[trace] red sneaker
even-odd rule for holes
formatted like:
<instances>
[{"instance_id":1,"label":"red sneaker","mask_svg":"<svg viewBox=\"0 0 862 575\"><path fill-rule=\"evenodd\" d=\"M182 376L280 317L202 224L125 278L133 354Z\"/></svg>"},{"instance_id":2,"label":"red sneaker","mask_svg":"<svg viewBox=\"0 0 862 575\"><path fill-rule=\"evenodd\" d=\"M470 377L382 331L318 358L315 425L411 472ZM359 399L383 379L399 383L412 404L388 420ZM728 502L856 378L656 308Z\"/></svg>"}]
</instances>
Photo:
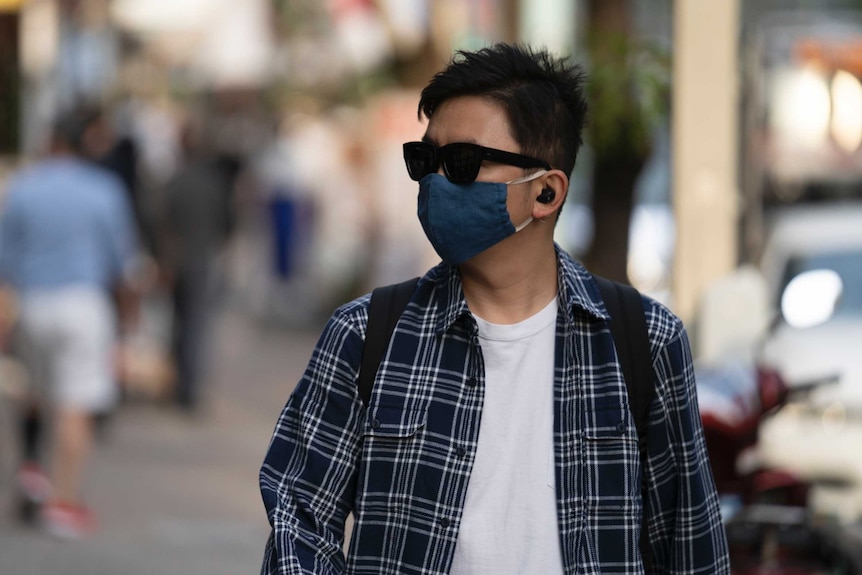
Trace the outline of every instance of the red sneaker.
<instances>
[{"instance_id":1,"label":"red sneaker","mask_svg":"<svg viewBox=\"0 0 862 575\"><path fill-rule=\"evenodd\" d=\"M65 539L80 539L92 534L97 528L97 522L94 514L89 508L79 505L60 502L52 502L44 505L41 512L41 522L47 532L57 537Z\"/></svg>"}]
</instances>

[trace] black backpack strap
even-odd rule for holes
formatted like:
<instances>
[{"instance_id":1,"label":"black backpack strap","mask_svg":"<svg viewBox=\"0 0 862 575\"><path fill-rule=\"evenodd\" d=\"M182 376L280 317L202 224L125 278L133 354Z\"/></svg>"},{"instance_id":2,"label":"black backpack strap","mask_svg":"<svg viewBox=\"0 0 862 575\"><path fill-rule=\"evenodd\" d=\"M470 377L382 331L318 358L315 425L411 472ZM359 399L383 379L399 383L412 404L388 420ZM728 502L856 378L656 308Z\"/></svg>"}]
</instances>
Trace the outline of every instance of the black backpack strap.
<instances>
[{"instance_id":1,"label":"black backpack strap","mask_svg":"<svg viewBox=\"0 0 862 575\"><path fill-rule=\"evenodd\" d=\"M630 408L637 430L643 482L642 487L643 510L646 510L648 498L646 481L647 445L647 428L650 405L655 394L655 388L650 349L650 343L641 295L635 288L595 276L606 307L611 317L610 327L625 380ZM652 555L649 545L647 533L647 521L644 513L639 545L646 572L650 572L652 568Z\"/></svg>"},{"instance_id":2,"label":"black backpack strap","mask_svg":"<svg viewBox=\"0 0 862 575\"><path fill-rule=\"evenodd\" d=\"M401 283L380 287L373 289L369 305L365 340L358 382L359 393L364 406L368 407L376 374L398 320L409 302L418 282L418 277Z\"/></svg>"}]
</instances>

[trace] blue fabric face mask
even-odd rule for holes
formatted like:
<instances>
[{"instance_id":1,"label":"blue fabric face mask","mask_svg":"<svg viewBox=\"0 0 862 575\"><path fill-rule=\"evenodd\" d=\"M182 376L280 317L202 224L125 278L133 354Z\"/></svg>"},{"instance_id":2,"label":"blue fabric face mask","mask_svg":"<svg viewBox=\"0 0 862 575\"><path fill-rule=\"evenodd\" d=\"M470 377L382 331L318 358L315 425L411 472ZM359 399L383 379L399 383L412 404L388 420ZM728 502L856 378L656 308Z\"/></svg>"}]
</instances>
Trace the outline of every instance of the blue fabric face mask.
<instances>
[{"instance_id":1,"label":"blue fabric face mask","mask_svg":"<svg viewBox=\"0 0 862 575\"><path fill-rule=\"evenodd\" d=\"M522 183L533 180L544 174L544 169L524 178L502 183L474 181L468 184L454 184L441 174L429 174L421 179L418 201L418 216L427 237L442 260L451 265L459 265L522 229L532 221L532 216L517 227L511 221L506 207L507 185Z\"/></svg>"}]
</instances>

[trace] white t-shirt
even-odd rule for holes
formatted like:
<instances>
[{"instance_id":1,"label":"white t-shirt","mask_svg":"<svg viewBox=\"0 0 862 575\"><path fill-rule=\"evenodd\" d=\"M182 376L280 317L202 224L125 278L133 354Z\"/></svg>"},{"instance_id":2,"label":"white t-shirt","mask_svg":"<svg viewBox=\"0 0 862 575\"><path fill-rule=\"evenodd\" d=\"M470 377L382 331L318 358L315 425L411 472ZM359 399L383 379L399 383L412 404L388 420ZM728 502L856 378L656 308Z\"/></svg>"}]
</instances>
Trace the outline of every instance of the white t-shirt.
<instances>
[{"instance_id":1,"label":"white t-shirt","mask_svg":"<svg viewBox=\"0 0 862 575\"><path fill-rule=\"evenodd\" d=\"M563 574L563 568L557 517L553 446L554 366L555 327L558 305L556 298L542 310L520 323L508 325L492 324L477 317L480 341L485 367L485 394L476 456L468 487L451 573L457 575L496 574Z\"/></svg>"}]
</instances>

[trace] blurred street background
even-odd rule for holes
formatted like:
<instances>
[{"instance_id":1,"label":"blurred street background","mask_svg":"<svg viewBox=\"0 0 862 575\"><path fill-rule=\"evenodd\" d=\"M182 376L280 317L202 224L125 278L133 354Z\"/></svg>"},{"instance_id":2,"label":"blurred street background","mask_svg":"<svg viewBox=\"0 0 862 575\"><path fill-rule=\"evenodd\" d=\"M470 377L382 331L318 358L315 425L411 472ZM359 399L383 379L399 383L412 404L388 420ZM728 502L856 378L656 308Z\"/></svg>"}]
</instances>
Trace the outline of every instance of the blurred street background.
<instances>
[{"instance_id":1,"label":"blurred street background","mask_svg":"<svg viewBox=\"0 0 862 575\"><path fill-rule=\"evenodd\" d=\"M99 518L100 530L81 542L58 542L16 518L15 480L20 458L18 413L30 379L12 340L0 348L0 574L256 573L269 527L257 492L257 471L279 412L302 372L318 334L333 308L378 286L420 275L438 261L414 214L416 187L404 170L400 144L421 138L424 128L416 109L420 90L459 48L474 49L498 41L525 42L574 56L589 72L590 124L557 232L557 241L596 273L631 284L672 308L687 324L696 361L700 407L737 573L755 573L760 565L795 565L805 573L862 573L862 100L862 0L0 0L0 203L16 175L45 158L56 118L84 106L100 119L88 160L119 177L133 212L138 241L136 274L137 320L119 339L116 364L123 400L100 420L84 496ZM13 298L1 297L0 321L14 324L17 311ZM188 353L195 364L194 389L185 388Z\"/></svg>"},{"instance_id":2,"label":"blurred street background","mask_svg":"<svg viewBox=\"0 0 862 575\"><path fill-rule=\"evenodd\" d=\"M13 468L9 456L10 409L3 405L3 490L0 496L0 573L20 575L65 574L96 575L179 574L222 575L257 572L269 529L257 486L257 472L274 425L289 390L300 375L318 335L299 331L261 329L235 313L226 313L219 322L211 390L213 398L205 417L190 419L159 405L139 404L124 406L99 437L88 474L87 501L98 511L101 528L96 535L81 541L57 541L31 526L23 526L14 519L9 485Z\"/></svg>"}]
</instances>

